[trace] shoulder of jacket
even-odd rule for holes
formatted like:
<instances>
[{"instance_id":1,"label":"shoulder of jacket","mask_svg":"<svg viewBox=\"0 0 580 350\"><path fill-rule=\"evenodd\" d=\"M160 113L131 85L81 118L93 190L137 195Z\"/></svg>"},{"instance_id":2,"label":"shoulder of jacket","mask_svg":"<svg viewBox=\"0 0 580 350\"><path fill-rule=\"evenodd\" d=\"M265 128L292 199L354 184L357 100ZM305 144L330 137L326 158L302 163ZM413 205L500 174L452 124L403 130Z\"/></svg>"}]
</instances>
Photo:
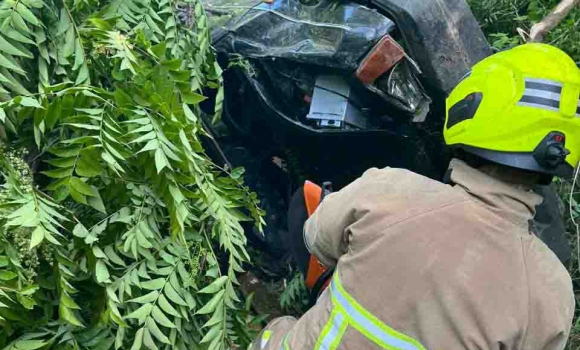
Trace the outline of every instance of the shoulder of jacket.
<instances>
[{"instance_id":1,"label":"shoulder of jacket","mask_svg":"<svg viewBox=\"0 0 580 350\"><path fill-rule=\"evenodd\" d=\"M522 239L527 282L528 296L528 321L524 337L524 344L522 348L528 349L535 347L545 349L563 349L569 334L575 309L575 297L571 277L567 270L552 251L537 237L533 236L528 239ZM552 346L542 346L548 343Z\"/></svg>"},{"instance_id":2,"label":"shoulder of jacket","mask_svg":"<svg viewBox=\"0 0 580 350\"><path fill-rule=\"evenodd\" d=\"M381 181L399 181L403 180L407 181L420 182L431 183L443 185L441 182L432 179L403 168L392 168L388 167L380 169L378 168L373 168L369 169L363 174L362 179Z\"/></svg>"},{"instance_id":3,"label":"shoulder of jacket","mask_svg":"<svg viewBox=\"0 0 580 350\"><path fill-rule=\"evenodd\" d=\"M390 186L396 192L441 192L451 188L452 187L440 182L406 169L396 168L384 168L380 169L376 168L368 169L359 180L364 185Z\"/></svg>"},{"instance_id":4,"label":"shoulder of jacket","mask_svg":"<svg viewBox=\"0 0 580 350\"><path fill-rule=\"evenodd\" d=\"M531 285L540 284L544 287L553 291L558 291L564 294L573 293L571 276L566 268L559 260L554 252L543 242L537 237L532 235L529 239L524 240L524 257L529 281Z\"/></svg>"},{"instance_id":5,"label":"shoulder of jacket","mask_svg":"<svg viewBox=\"0 0 580 350\"><path fill-rule=\"evenodd\" d=\"M422 176L407 169L401 168L396 168L386 167L384 168L369 168L363 175L363 177L371 177L394 176L407 175L416 176Z\"/></svg>"}]
</instances>

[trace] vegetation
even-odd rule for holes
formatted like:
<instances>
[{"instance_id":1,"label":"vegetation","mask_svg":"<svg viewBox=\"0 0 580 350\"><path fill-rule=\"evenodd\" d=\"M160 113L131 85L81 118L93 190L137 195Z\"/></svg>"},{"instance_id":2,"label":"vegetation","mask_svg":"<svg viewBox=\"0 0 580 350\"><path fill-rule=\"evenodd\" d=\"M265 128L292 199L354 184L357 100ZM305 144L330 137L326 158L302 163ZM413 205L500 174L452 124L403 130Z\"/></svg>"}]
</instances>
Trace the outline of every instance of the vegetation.
<instances>
[{"instance_id":1,"label":"vegetation","mask_svg":"<svg viewBox=\"0 0 580 350\"><path fill-rule=\"evenodd\" d=\"M553 8L558 4L559 0L470 0L470 4L485 33L495 49L502 50L523 43L524 39L520 33L529 32L533 22L539 21ZM562 200L564 217L573 253L573 257L568 268L573 279L575 288L577 309L575 321L568 345L568 349L580 349L580 307L580 241L580 233L577 225L580 221L580 200L572 182L561 181L554 184ZM557 46L568 53L576 62L580 64L580 7L576 7L565 20L546 37L544 42ZM518 27L524 31L518 31Z\"/></svg>"},{"instance_id":2,"label":"vegetation","mask_svg":"<svg viewBox=\"0 0 580 350\"><path fill-rule=\"evenodd\" d=\"M473 11L493 47L499 51L523 43L534 22L540 21L558 4L560 0L468 0ZM580 62L580 32L578 28L580 24L580 7L576 7L563 22L546 37L544 42L560 47L574 58L576 62Z\"/></svg>"},{"instance_id":3,"label":"vegetation","mask_svg":"<svg viewBox=\"0 0 580 350\"><path fill-rule=\"evenodd\" d=\"M236 274L249 259L245 248L246 240L240 222L252 218L260 230L262 212L256 207L256 196L243 186L240 170L222 169L207 158L201 143L204 133L198 104L205 99L201 89L216 89L215 110L218 117L223 96L220 68L214 60L205 13L199 0L0 0L0 8L0 230L0 347L10 350L61 349L232 349L246 346L253 336L246 324L252 320L237 292Z\"/></svg>"},{"instance_id":4,"label":"vegetation","mask_svg":"<svg viewBox=\"0 0 580 350\"><path fill-rule=\"evenodd\" d=\"M306 287L304 275L300 272L296 271L291 278L285 281L285 287L280 296L280 305L283 310L293 315L299 315L303 314L308 310L309 292Z\"/></svg>"}]
</instances>

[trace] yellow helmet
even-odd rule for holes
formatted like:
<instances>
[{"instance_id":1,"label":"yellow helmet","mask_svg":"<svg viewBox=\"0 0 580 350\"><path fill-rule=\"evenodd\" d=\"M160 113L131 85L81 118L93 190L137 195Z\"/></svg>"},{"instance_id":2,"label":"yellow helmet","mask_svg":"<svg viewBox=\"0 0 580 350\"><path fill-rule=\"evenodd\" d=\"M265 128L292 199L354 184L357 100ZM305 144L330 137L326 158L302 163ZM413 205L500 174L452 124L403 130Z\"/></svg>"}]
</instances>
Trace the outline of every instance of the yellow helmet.
<instances>
[{"instance_id":1,"label":"yellow helmet","mask_svg":"<svg viewBox=\"0 0 580 350\"><path fill-rule=\"evenodd\" d=\"M494 162L522 169L563 177L571 177L580 159L580 71L572 59L560 49L544 44L527 44L491 56L476 64L448 97L444 138L447 145L458 147Z\"/></svg>"}]
</instances>

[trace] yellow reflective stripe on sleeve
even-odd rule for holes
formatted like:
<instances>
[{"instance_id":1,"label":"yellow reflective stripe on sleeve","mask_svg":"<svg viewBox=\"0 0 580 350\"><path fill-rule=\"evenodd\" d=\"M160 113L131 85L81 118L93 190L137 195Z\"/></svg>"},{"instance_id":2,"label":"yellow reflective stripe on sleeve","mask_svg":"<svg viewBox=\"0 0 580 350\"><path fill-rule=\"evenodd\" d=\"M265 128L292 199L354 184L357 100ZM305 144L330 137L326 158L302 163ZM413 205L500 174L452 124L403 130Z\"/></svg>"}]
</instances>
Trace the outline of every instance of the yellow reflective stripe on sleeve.
<instances>
[{"instance_id":1,"label":"yellow reflective stripe on sleeve","mask_svg":"<svg viewBox=\"0 0 580 350\"><path fill-rule=\"evenodd\" d=\"M345 333L348 326L349 324L347 319L346 321L342 322L338 327L338 331L337 335L332 342L328 350L336 350L341 341L344 334ZM341 312L342 315L344 315L344 312Z\"/></svg>"},{"instance_id":2,"label":"yellow reflective stripe on sleeve","mask_svg":"<svg viewBox=\"0 0 580 350\"><path fill-rule=\"evenodd\" d=\"M271 330L267 330L263 332L260 345L260 348L263 349L265 348L272 334L272 332Z\"/></svg>"},{"instance_id":3,"label":"yellow reflective stripe on sleeve","mask_svg":"<svg viewBox=\"0 0 580 350\"><path fill-rule=\"evenodd\" d=\"M338 271L334 275L331 285L331 297L337 311L345 317L347 323L352 326L368 338L384 349L409 350L425 350L423 346L416 340L391 328L378 319L363 307L351 296L346 291L341 284Z\"/></svg>"},{"instance_id":4,"label":"yellow reflective stripe on sleeve","mask_svg":"<svg viewBox=\"0 0 580 350\"><path fill-rule=\"evenodd\" d=\"M290 350L290 348L288 342L288 336L290 335L286 334L286 336L285 336L281 346L280 349L281 350Z\"/></svg>"},{"instance_id":5,"label":"yellow reflective stripe on sleeve","mask_svg":"<svg viewBox=\"0 0 580 350\"><path fill-rule=\"evenodd\" d=\"M348 325L347 318L345 314L337 307L335 307L330 316L329 320L323 329L319 338L317 341L314 350L334 350L338 345Z\"/></svg>"}]
</instances>

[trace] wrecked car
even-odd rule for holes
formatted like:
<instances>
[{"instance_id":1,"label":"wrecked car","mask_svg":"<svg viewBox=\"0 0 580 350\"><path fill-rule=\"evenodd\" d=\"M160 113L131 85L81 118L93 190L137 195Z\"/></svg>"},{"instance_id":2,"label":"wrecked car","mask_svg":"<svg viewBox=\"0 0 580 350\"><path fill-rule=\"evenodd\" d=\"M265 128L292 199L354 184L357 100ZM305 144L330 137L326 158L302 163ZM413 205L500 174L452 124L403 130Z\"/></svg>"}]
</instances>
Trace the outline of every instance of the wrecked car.
<instances>
[{"instance_id":1,"label":"wrecked car","mask_svg":"<svg viewBox=\"0 0 580 350\"><path fill-rule=\"evenodd\" d=\"M292 193L307 180L332 183L337 190L358 177L369 167L402 167L433 178L442 178L449 156L443 147L441 133L445 115L445 98L475 63L493 53L467 4L462 0L392 0L342 1L274 0L270 2L251 0L205 0L204 4L212 30L212 39L221 67L227 67L224 73L225 95L221 123L209 127L214 140L212 147L216 158L232 167L246 167L246 182L257 194L265 211L266 232L249 234L254 246L261 247L277 256L284 256L291 245L286 214Z\"/></svg>"}]
</instances>

